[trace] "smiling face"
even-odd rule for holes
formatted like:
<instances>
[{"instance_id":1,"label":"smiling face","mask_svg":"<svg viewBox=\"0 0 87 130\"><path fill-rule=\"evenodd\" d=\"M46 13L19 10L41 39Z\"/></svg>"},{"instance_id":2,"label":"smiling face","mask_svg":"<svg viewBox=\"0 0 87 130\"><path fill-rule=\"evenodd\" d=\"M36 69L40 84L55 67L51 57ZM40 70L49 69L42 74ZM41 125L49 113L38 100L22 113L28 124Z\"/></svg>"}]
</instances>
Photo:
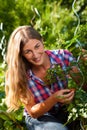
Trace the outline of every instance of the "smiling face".
<instances>
[{"instance_id":1,"label":"smiling face","mask_svg":"<svg viewBox=\"0 0 87 130\"><path fill-rule=\"evenodd\" d=\"M31 39L24 45L23 49L23 53L22 51L24 58L25 56L26 60L34 66L38 66L43 64L44 62L45 56L44 47L42 41L35 39Z\"/></svg>"}]
</instances>

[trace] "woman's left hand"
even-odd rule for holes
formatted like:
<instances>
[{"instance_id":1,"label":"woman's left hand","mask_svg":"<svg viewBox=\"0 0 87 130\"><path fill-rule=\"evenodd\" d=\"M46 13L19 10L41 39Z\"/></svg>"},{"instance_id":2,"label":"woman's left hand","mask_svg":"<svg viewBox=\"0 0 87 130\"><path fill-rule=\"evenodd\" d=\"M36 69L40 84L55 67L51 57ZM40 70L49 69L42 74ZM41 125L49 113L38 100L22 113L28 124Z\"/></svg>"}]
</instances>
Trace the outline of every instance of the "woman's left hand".
<instances>
[{"instance_id":1,"label":"woman's left hand","mask_svg":"<svg viewBox=\"0 0 87 130\"><path fill-rule=\"evenodd\" d=\"M75 91L76 90L63 89L65 90L61 90L59 91L63 91L61 95L62 96L57 96L58 99L59 97L60 102L64 104L66 104L70 103L73 99Z\"/></svg>"},{"instance_id":2,"label":"woman's left hand","mask_svg":"<svg viewBox=\"0 0 87 130\"><path fill-rule=\"evenodd\" d=\"M72 102L73 98L74 98L75 90L69 90L71 91L67 94L63 94L65 95L65 102L63 103L68 104L71 102Z\"/></svg>"}]
</instances>

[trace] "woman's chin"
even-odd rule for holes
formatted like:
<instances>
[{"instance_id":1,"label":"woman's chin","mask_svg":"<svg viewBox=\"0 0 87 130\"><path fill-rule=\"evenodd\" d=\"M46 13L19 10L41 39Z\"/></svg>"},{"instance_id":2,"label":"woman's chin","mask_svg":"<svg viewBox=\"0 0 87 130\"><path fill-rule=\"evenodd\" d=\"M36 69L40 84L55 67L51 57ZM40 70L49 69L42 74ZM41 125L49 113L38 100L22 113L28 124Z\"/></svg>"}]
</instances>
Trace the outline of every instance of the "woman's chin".
<instances>
[{"instance_id":1,"label":"woman's chin","mask_svg":"<svg viewBox=\"0 0 87 130\"><path fill-rule=\"evenodd\" d=\"M36 62L33 62L33 65L39 66L42 65L42 62L40 61Z\"/></svg>"}]
</instances>

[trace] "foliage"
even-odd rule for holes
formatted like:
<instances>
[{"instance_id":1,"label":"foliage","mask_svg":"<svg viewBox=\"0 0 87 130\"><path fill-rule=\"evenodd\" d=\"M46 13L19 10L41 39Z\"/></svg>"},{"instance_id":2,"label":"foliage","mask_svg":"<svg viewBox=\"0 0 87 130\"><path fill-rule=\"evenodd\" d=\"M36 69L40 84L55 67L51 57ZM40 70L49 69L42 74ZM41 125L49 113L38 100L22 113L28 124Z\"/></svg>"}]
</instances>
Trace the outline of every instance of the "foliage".
<instances>
[{"instance_id":1,"label":"foliage","mask_svg":"<svg viewBox=\"0 0 87 130\"><path fill-rule=\"evenodd\" d=\"M47 72L46 79L49 84L51 84L57 81L58 80L64 80L67 75L68 79L68 88L72 90L73 89L75 89L75 95L73 100L70 104L66 105L66 108L69 114L68 119L66 124L71 122L77 119L79 119L81 124L81 128L82 127L85 129L83 130L87 129L87 121L84 119L87 119L87 92L83 90L83 87L85 83L87 86L87 61L83 61L85 60L81 57L83 57L87 56L87 51L85 52L81 52L80 59L74 62L74 60L71 64L71 65L64 70L63 71L59 65L55 65L51 68L47 70ZM79 72L77 74L76 72L72 73L71 72L71 71L74 66L78 66L76 67L79 68ZM78 78L76 77L81 76L78 80L78 84L77 85L73 79ZM71 77L68 76L71 74Z\"/></svg>"},{"instance_id":2,"label":"foliage","mask_svg":"<svg viewBox=\"0 0 87 130\"><path fill-rule=\"evenodd\" d=\"M7 108L5 104L5 100L3 98L2 101L0 104L0 130L9 130L7 129L11 130L15 130L13 129L18 130L26 130L25 121L24 123L23 114L23 108L21 107L18 111L14 112L14 111L9 113L5 111L7 110Z\"/></svg>"},{"instance_id":3,"label":"foliage","mask_svg":"<svg viewBox=\"0 0 87 130\"><path fill-rule=\"evenodd\" d=\"M18 26L26 24L34 26L42 35L45 41L45 44L47 48L56 48L54 47L60 48L62 43L64 43L64 42L72 39L73 38L75 29L77 25L77 17L76 17L72 8L73 0L66 1L60 0L56 1L58 0L50 1L52 0L38 0L33 2L33 0L24 0L26 1L20 0L1 0L0 3L0 23L3 23L4 25L4 32L6 37L6 41L8 41L8 39L12 31ZM86 8L87 1L85 0L80 0L75 2L75 6L74 7L77 12L79 15L81 21L80 25L84 27L84 32L86 32L86 28L87 16L87 6ZM82 34L79 40L81 40L83 45L85 44L83 43L87 43L85 38ZM83 34L83 32L82 30L78 30L78 33Z\"/></svg>"}]
</instances>

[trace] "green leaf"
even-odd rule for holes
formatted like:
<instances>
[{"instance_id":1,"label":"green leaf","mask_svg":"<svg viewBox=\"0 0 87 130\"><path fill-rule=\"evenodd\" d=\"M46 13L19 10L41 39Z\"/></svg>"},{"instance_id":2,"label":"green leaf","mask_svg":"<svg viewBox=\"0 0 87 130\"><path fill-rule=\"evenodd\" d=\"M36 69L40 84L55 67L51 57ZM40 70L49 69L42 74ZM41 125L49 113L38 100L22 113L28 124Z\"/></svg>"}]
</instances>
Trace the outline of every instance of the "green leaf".
<instances>
[{"instance_id":1,"label":"green leaf","mask_svg":"<svg viewBox=\"0 0 87 130\"><path fill-rule=\"evenodd\" d=\"M0 118L4 120L12 120L9 118L9 114L5 112L0 110Z\"/></svg>"}]
</instances>

